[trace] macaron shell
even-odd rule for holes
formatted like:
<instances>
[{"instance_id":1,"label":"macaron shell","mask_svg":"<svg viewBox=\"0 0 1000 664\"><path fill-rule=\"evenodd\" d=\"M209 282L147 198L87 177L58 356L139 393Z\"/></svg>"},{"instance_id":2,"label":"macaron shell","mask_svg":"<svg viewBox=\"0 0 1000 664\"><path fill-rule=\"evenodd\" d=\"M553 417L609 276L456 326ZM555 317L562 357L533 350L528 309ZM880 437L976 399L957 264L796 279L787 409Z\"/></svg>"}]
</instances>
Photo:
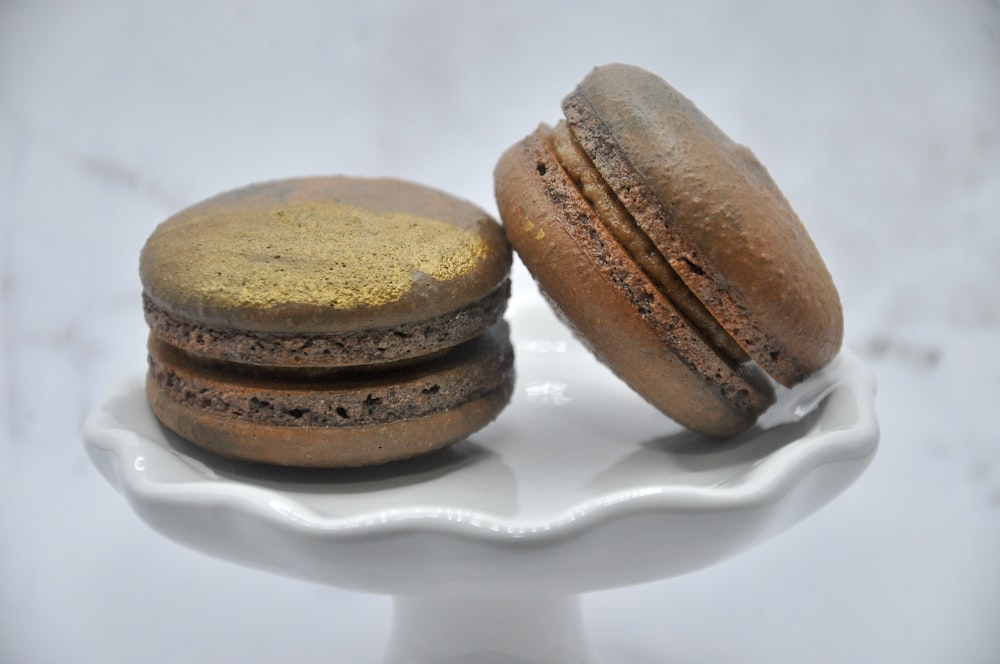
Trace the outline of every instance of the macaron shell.
<instances>
[{"instance_id":1,"label":"macaron shell","mask_svg":"<svg viewBox=\"0 0 1000 664\"><path fill-rule=\"evenodd\" d=\"M371 466L422 455L465 439L497 417L510 400L510 388L498 389L448 411L430 414L420 418L358 428L350 430L337 428L315 429L293 428L246 422L222 417L205 412L194 414L180 404L164 397L153 389L148 391L150 403L158 419L182 437L215 454L240 460L285 466L327 468Z\"/></svg>"},{"instance_id":2,"label":"macaron shell","mask_svg":"<svg viewBox=\"0 0 1000 664\"><path fill-rule=\"evenodd\" d=\"M687 99L654 74L627 65L609 65L594 69L562 105L568 122L576 137L626 207L708 309L761 367L783 384L790 385L829 362L840 349L843 331L842 312L837 290L811 238L763 166L748 149L731 141Z\"/></svg>"},{"instance_id":3,"label":"macaron shell","mask_svg":"<svg viewBox=\"0 0 1000 664\"><path fill-rule=\"evenodd\" d=\"M647 401L686 427L714 436L727 436L748 428L774 400L767 387L751 384L707 346L648 279L598 219L545 144L540 131L509 149L499 160L495 173L496 198L507 235L543 292L590 350Z\"/></svg>"},{"instance_id":4,"label":"macaron shell","mask_svg":"<svg viewBox=\"0 0 1000 664\"><path fill-rule=\"evenodd\" d=\"M211 325L255 332L300 333L344 332L418 322L468 306L491 293L506 279L511 260L510 249L498 224L481 209L443 192L399 180L338 177L317 177L262 183L225 193L181 211L156 228L141 252L140 275L146 295L160 308L177 317Z\"/></svg>"}]
</instances>

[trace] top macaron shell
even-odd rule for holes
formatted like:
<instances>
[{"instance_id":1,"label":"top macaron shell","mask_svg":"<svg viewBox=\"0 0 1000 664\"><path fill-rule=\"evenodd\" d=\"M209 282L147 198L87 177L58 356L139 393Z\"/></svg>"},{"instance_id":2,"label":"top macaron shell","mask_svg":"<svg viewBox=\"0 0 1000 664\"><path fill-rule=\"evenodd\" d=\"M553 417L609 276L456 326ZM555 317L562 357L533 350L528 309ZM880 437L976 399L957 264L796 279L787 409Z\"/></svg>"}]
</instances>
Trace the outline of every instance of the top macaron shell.
<instances>
[{"instance_id":1,"label":"top macaron shell","mask_svg":"<svg viewBox=\"0 0 1000 664\"><path fill-rule=\"evenodd\" d=\"M392 179L323 177L286 180L253 185L217 196L183 210L158 226L141 251L140 275L146 297L173 316L223 328L268 333L340 333L421 322L472 305L498 289L507 280L512 254L499 225L478 207L432 188ZM363 260L352 260L360 249L367 252Z\"/></svg>"},{"instance_id":2,"label":"top macaron shell","mask_svg":"<svg viewBox=\"0 0 1000 664\"><path fill-rule=\"evenodd\" d=\"M562 104L567 122L582 147L641 228L662 251L681 278L745 350L770 376L788 386L828 363L840 349L843 331L841 304L833 281L807 232L767 172L748 149L732 141L683 96L655 75L634 66L616 64L595 68Z\"/></svg>"}]
</instances>

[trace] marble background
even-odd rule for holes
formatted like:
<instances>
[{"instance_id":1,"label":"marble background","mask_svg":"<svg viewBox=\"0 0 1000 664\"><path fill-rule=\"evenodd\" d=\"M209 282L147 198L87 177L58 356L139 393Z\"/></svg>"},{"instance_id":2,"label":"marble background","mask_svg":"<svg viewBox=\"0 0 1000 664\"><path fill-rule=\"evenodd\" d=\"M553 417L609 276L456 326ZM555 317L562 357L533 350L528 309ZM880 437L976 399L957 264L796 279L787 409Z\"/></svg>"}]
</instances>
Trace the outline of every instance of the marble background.
<instances>
[{"instance_id":1,"label":"marble background","mask_svg":"<svg viewBox=\"0 0 1000 664\"><path fill-rule=\"evenodd\" d=\"M653 69L690 97L730 135L754 148L806 222L840 287L847 317L847 342L873 366L879 378L883 445L872 467L849 492L792 531L730 562L693 575L585 597L586 619L598 651L617 662L919 663L1000 661L1000 431L997 341L1000 337L1000 4L995 0L852 0L840 2L404 2L4 0L0 10L0 662L377 662L388 628L389 600L268 576L187 551L147 529L92 467L83 450L79 428L89 408L121 375L143 371L145 330L138 303L137 252L155 224L182 207L225 189L276 177L328 173L399 176L452 191L493 211L491 170L501 151L539 123L557 119L560 100L593 65L620 60ZM535 288L518 265L516 290Z\"/></svg>"}]
</instances>

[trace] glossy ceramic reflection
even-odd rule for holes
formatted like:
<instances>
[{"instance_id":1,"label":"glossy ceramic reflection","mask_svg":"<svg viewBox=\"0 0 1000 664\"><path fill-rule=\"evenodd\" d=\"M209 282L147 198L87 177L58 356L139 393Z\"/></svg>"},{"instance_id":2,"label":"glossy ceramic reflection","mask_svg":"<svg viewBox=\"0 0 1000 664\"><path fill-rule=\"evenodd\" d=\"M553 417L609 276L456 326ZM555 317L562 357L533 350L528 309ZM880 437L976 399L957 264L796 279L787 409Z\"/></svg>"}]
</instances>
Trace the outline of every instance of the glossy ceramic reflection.
<instances>
[{"instance_id":1,"label":"glossy ceramic reflection","mask_svg":"<svg viewBox=\"0 0 1000 664\"><path fill-rule=\"evenodd\" d=\"M354 590L401 596L389 661L403 647L415 658L414 636L435 631L402 616L432 615L411 608L415 597L438 603L433 615L469 615L469 597L492 597L493 605L522 614L527 599L540 612L535 627L558 615L563 627L552 627L553 643L542 644L538 636L509 635L531 647L517 661L585 661L587 656L579 640L577 593L655 580L696 570L732 556L788 528L832 499L859 476L875 452L878 437L872 373L847 350L832 365L794 390L779 390L779 402L752 431L720 443L686 432L644 403L588 354L538 299L512 300L509 314L517 356L518 382L512 403L493 424L463 443L422 458L370 469L329 471L268 468L209 456L161 427L145 403L141 374L127 378L93 410L85 426L86 447L98 468L151 527L184 545L243 565ZM488 652L479 650L470 661L489 661ZM423 662L446 656L429 650Z\"/></svg>"}]
</instances>

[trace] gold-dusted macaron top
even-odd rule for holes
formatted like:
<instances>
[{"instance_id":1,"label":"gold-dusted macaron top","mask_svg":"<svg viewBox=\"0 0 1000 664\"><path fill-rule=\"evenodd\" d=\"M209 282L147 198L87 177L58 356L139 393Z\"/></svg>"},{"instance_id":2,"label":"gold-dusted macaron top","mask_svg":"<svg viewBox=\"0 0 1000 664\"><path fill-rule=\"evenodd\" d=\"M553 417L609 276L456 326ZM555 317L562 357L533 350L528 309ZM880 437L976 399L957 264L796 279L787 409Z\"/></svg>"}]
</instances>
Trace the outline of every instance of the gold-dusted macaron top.
<instances>
[{"instance_id":1,"label":"gold-dusted macaron top","mask_svg":"<svg viewBox=\"0 0 1000 664\"><path fill-rule=\"evenodd\" d=\"M185 210L158 226L145 245L139 263L145 293L174 315L231 327L275 331L346 330L375 325L390 325L449 311L487 295L505 278L510 259L494 222L474 206L420 186L394 181L333 178L268 183L225 194Z\"/></svg>"},{"instance_id":2,"label":"gold-dusted macaron top","mask_svg":"<svg viewBox=\"0 0 1000 664\"><path fill-rule=\"evenodd\" d=\"M377 306L398 300L412 288L415 278L421 274L440 281L456 278L471 272L486 256L490 249L480 236L444 222L399 212L383 213L347 204L306 202L283 205L271 205L248 211L210 214L210 224L196 218L162 232L160 251L171 255L163 265L164 277L173 291L195 297L208 306L265 308L279 305L296 304L347 308Z\"/></svg>"}]
</instances>

